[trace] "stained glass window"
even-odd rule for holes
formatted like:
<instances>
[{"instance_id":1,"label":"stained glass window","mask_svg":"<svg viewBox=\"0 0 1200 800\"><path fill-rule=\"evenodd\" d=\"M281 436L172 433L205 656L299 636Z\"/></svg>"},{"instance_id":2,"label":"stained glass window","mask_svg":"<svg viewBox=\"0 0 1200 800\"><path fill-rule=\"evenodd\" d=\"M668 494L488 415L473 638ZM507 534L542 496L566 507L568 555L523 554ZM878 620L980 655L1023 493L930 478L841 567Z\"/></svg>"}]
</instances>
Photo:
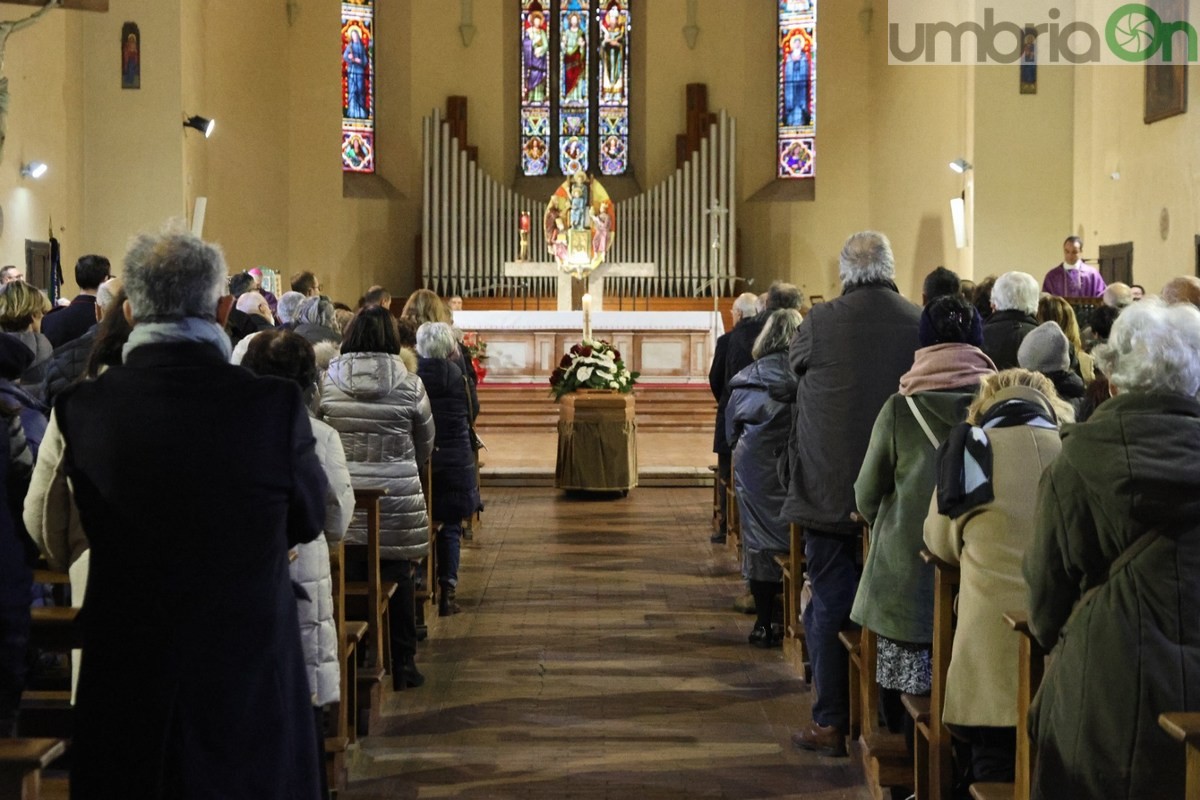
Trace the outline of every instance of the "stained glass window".
<instances>
[{"instance_id":1,"label":"stained glass window","mask_svg":"<svg viewBox=\"0 0 1200 800\"><path fill-rule=\"evenodd\" d=\"M817 0L778 0L778 77L777 126L778 136L777 165L779 178L813 178L815 173L817 47L816 34Z\"/></svg>"},{"instance_id":2,"label":"stained glass window","mask_svg":"<svg viewBox=\"0 0 1200 800\"><path fill-rule=\"evenodd\" d=\"M375 171L374 108L374 0L343 0L341 17L342 77L343 118L342 127L342 162L344 171L351 172L371 173Z\"/></svg>"},{"instance_id":3,"label":"stained glass window","mask_svg":"<svg viewBox=\"0 0 1200 800\"><path fill-rule=\"evenodd\" d=\"M521 0L521 168L524 175L572 174L599 168L604 175L620 175L628 171L629 123L629 35L631 24L628 0Z\"/></svg>"}]
</instances>

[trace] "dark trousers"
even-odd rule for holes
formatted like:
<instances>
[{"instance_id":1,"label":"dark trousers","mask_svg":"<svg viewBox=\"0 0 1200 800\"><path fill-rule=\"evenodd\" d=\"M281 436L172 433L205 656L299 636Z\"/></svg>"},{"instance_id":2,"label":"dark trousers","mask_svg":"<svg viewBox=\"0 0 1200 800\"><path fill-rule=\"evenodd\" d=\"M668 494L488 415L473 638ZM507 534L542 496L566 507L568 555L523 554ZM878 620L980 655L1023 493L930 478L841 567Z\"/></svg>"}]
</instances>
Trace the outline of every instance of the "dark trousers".
<instances>
[{"instance_id":1,"label":"dark trousers","mask_svg":"<svg viewBox=\"0 0 1200 800\"><path fill-rule=\"evenodd\" d=\"M949 725L948 727L955 737L969 743L971 750L970 762L971 766L972 782L1012 783L1015 779L1016 727L996 727Z\"/></svg>"},{"instance_id":2,"label":"dark trousers","mask_svg":"<svg viewBox=\"0 0 1200 800\"><path fill-rule=\"evenodd\" d=\"M415 656L417 643L414 563L407 560L380 560L380 578L383 583L394 582L398 588L388 602L390 643L393 660L401 666L412 661ZM352 581L366 581L366 564L360 561L352 561L346 565L346 579Z\"/></svg>"},{"instance_id":3,"label":"dark trousers","mask_svg":"<svg viewBox=\"0 0 1200 800\"><path fill-rule=\"evenodd\" d=\"M756 627L769 627L774 621L774 614L776 603L776 596L782 592L782 586L781 582L750 580L749 584L751 594L755 601L757 618Z\"/></svg>"},{"instance_id":4,"label":"dark trousers","mask_svg":"<svg viewBox=\"0 0 1200 800\"><path fill-rule=\"evenodd\" d=\"M718 479L720 483L721 489L718 493L720 515L718 535L727 536L727 518L728 510L727 505L728 493L724 488L730 486L732 474L732 454L726 453L718 453Z\"/></svg>"},{"instance_id":5,"label":"dark trousers","mask_svg":"<svg viewBox=\"0 0 1200 800\"><path fill-rule=\"evenodd\" d=\"M851 625L849 616L857 588L860 571L856 556L860 547L857 537L831 534L805 529L805 553L807 561L807 575L812 587L812 599L804 610L803 622L810 658L814 696L811 718L819 725L836 727L842 733L849 732L849 698L848 655L838 638L840 632Z\"/></svg>"},{"instance_id":6,"label":"dark trousers","mask_svg":"<svg viewBox=\"0 0 1200 800\"><path fill-rule=\"evenodd\" d=\"M313 706L316 728L318 748L320 757L319 762L320 798L326 800L330 797L328 781L328 775L326 767L324 745L326 734L325 707L321 706Z\"/></svg>"},{"instance_id":7,"label":"dark trousers","mask_svg":"<svg viewBox=\"0 0 1200 800\"><path fill-rule=\"evenodd\" d=\"M436 537L438 582L444 586L456 587L457 583L460 560L461 541L463 530L461 521L443 523Z\"/></svg>"}]
</instances>

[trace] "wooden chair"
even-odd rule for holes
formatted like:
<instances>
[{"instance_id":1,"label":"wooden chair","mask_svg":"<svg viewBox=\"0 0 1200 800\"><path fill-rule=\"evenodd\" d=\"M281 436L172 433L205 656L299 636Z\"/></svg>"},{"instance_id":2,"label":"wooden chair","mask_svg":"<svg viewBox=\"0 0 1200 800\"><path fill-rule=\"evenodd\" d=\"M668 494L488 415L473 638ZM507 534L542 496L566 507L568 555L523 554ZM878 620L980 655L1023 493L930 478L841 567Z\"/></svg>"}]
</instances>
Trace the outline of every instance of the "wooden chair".
<instances>
[{"instance_id":1,"label":"wooden chair","mask_svg":"<svg viewBox=\"0 0 1200 800\"><path fill-rule=\"evenodd\" d=\"M877 659L877 637L873 631L863 627L858 633L856 662L851 651L850 672L852 709L857 704L858 724L851 723L852 728L857 728L858 752L869 791L876 800L881 800L886 794L885 787L907 787L912 785L913 770L912 761L903 734L891 732L879 726L880 711L879 688L876 681ZM869 553L870 539L869 527L864 525L863 538L863 563ZM845 633L838 637L849 651L855 639Z\"/></svg>"},{"instance_id":2,"label":"wooden chair","mask_svg":"<svg viewBox=\"0 0 1200 800\"><path fill-rule=\"evenodd\" d=\"M954 774L951 734L942 721L946 692L946 681L952 648L955 622L954 604L960 581L960 569L939 559L927 550L921 550L921 556L925 563L934 565L934 621L931 694L927 697L903 695L904 706L914 721L915 732L914 765L913 777L918 800L950 800L953 795Z\"/></svg>"},{"instance_id":3,"label":"wooden chair","mask_svg":"<svg viewBox=\"0 0 1200 800\"><path fill-rule=\"evenodd\" d=\"M17 738L13 739L0 739L0 798L15 800L42 800L42 770L66 751L66 743L59 739L35 738Z\"/></svg>"},{"instance_id":4,"label":"wooden chair","mask_svg":"<svg viewBox=\"0 0 1200 800\"><path fill-rule=\"evenodd\" d=\"M1186 750L1186 773L1185 798L1200 798L1200 713L1190 712L1163 713L1159 717L1159 724L1172 738L1185 744Z\"/></svg>"},{"instance_id":5,"label":"wooden chair","mask_svg":"<svg viewBox=\"0 0 1200 800\"><path fill-rule=\"evenodd\" d=\"M1003 616L1009 625L1020 635L1018 649L1018 676L1015 776L1015 784L976 783L971 786L971 796L977 800L1027 800L1031 797L1035 760L1032 742L1028 732L1028 720L1030 706L1044 676L1046 653L1033 637L1029 627L1027 612L1008 612Z\"/></svg>"}]
</instances>

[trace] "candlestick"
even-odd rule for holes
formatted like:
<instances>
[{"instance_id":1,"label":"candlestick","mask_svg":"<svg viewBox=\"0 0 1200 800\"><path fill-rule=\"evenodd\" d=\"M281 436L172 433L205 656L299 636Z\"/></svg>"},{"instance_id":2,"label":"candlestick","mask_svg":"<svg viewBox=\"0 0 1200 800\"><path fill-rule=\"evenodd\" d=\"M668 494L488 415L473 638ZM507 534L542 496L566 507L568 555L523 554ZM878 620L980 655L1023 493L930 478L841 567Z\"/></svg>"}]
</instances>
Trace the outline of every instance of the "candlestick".
<instances>
[{"instance_id":1,"label":"candlestick","mask_svg":"<svg viewBox=\"0 0 1200 800\"><path fill-rule=\"evenodd\" d=\"M590 294L584 294L582 298L583 322L583 337L584 341L591 341L592 337L591 322L591 311L592 299Z\"/></svg>"}]
</instances>

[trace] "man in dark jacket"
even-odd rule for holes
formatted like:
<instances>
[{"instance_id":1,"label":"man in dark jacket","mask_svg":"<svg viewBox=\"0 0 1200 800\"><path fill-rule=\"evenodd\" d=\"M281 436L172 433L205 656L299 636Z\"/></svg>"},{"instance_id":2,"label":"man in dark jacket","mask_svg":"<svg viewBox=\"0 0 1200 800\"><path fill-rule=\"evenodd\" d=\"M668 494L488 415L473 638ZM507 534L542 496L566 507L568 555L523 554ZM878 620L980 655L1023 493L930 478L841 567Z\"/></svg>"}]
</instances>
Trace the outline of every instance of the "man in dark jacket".
<instances>
[{"instance_id":1,"label":"man in dark jacket","mask_svg":"<svg viewBox=\"0 0 1200 800\"><path fill-rule=\"evenodd\" d=\"M992 360L999 371L1019 366L1018 353L1022 340L1039 325L1035 317L1039 300L1040 292L1037 282L1031 275L1021 272L1008 272L997 279L991 293L992 314L984 322L984 343L982 349Z\"/></svg>"},{"instance_id":2,"label":"man in dark jacket","mask_svg":"<svg viewBox=\"0 0 1200 800\"><path fill-rule=\"evenodd\" d=\"M72 798L318 798L320 765L288 563L289 547L315 539L322 529L326 483L300 393L294 384L229 365L230 343L213 317L224 288L225 265L218 250L185 233L137 238L125 259L126 312L134 326L125 348L125 362L94 381L72 385L60 397L51 422L66 442L63 459L39 461L36 487L26 503L42 503L68 485L92 549L87 602L80 618L86 657L80 670L72 747ZM238 429L238 447L254 458L231 458L229 431Z\"/></svg>"},{"instance_id":3,"label":"man in dark jacket","mask_svg":"<svg viewBox=\"0 0 1200 800\"><path fill-rule=\"evenodd\" d=\"M873 231L851 235L840 254L841 298L815 305L792 339L789 350L789 362L799 377L789 451L790 485L783 515L804 528L806 561L814 597L805 610L803 621L811 663L814 694L811 723L792 737L796 746L844 755L849 723L848 656L836 637L847 624L858 582L857 549L854 487L876 418L885 401L898 389L900 376L911 367L918 344L920 309L899 295L894 282L894 259L887 236Z\"/></svg>"},{"instance_id":4,"label":"man in dark jacket","mask_svg":"<svg viewBox=\"0 0 1200 800\"><path fill-rule=\"evenodd\" d=\"M41 331L55 349L83 335L98 321L96 296L101 283L111 278L109 259L99 255L85 255L79 259L75 267L75 276L80 292L67 307L55 310L45 316L41 324Z\"/></svg>"},{"instance_id":5,"label":"man in dark jacket","mask_svg":"<svg viewBox=\"0 0 1200 800\"><path fill-rule=\"evenodd\" d=\"M730 342L736 330L753 327L755 338L761 330L767 316L757 317L757 296L752 293L744 293L735 299L731 312L734 324L734 328L717 338L714 349L714 354L709 374L710 388L717 404L713 451L718 457L718 478L727 485L731 474L731 451L725 436L725 409L729 398L727 390L728 381L734 373L728 373L728 356ZM726 492L719 492L720 512L720 528L711 537L710 541L714 543L725 543L727 534L726 529Z\"/></svg>"},{"instance_id":6,"label":"man in dark jacket","mask_svg":"<svg viewBox=\"0 0 1200 800\"><path fill-rule=\"evenodd\" d=\"M98 321L81 336L55 349L52 357L46 368L46 373L41 390L41 395L47 406L52 407L57 396L84 374L97 331ZM120 292L120 278L114 278L102 283L97 291L96 302L96 320L102 320L107 312L113 300Z\"/></svg>"}]
</instances>

